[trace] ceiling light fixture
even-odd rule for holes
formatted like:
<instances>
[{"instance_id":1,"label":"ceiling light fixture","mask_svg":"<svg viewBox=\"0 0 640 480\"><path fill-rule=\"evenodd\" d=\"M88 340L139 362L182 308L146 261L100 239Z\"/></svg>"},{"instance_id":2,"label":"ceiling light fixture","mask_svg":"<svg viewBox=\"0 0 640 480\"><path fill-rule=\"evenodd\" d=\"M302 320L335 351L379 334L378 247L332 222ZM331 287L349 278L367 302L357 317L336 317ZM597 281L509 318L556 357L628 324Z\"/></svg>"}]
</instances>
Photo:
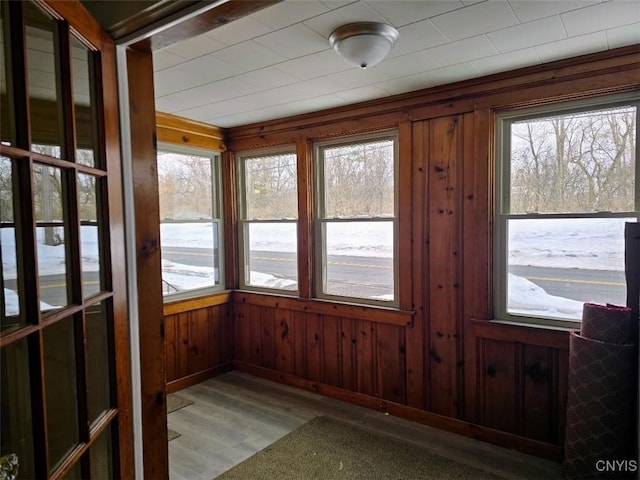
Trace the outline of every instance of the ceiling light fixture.
<instances>
[{"instance_id":1,"label":"ceiling light fixture","mask_svg":"<svg viewBox=\"0 0 640 480\"><path fill-rule=\"evenodd\" d=\"M332 47L349 62L364 69L366 67L375 65L384 59L399 38L399 33L395 28L387 24L374 22L359 22L344 25L333 31L329 38L329 42Z\"/></svg>"}]
</instances>

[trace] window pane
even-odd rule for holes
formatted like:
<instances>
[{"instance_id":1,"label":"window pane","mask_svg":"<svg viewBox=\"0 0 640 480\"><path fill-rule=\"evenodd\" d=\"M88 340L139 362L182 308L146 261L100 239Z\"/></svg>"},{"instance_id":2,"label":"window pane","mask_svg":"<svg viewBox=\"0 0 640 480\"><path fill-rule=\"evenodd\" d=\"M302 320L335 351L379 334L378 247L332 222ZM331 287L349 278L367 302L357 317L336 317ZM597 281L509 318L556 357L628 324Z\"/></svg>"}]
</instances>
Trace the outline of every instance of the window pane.
<instances>
[{"instance_id":1,"label":"window pane","mask_svg":"<svg viewBox=\"0 0 640 480\"><path fill-rule=\"evenodd\" d=\"M80 238L81 244L81 259L83 294L85 299L98 293L102 290L101 279L101 264L102 254L100 246L101 221L99 217L97 179L92 176L84 174L78 174L78 209L81 222Z\"/></svg>"},{"instance_id":2,"label":"window pane","mask_svg":"<svg viewBox=\"0 0 640 480\"><path fill-rule=\"evenodd\" d=\"M2 348L0 352L0 376L1 380L0 397L0 457L7 455L15 455L16 467L18 474L18 479L31 479L36 478L34 469L31 403L28 345L26 339L22 339Z\"/></svg>"},{"instance_id":3,"label":"window pane","mask_svg":"<svg viewBox=\"0 0 640 480\"><path fill-rule=\"evenodd\" d=\"M161 237L163 294L166 295L221 285L220 254L220 212L216 163L218 159L195 155L166 152L158 152L158 174L160 198Z\"/></svg>"},{"instance_id":4,"label":"window pane","mask_svg":"<svg viewBox=\"0 0 640 480\"><path fill-rule=\"evenodd\" d=\"M72 36L72 41L71 50L72 56L73 96L75 112L77 142L76 149L76 162L90 166L95 166L95 156L94 152L96 145L95 137L96 129L94 111L94 107L91 93L90 56L94 54L84 46L79 40Z\"/></svg>"},{"instance_id":5,"label":"window pane","mask_svg":"<svg viewBox=\"0 0 640 480\"><path fill-rule=\"evenodd\" d=\"M279 154L281 155L265 156L244 159L245 203L245 219L297 219L297 171L295 154Z\"/></svg>"},{"instance_id":6,"label":"window pane","mask_svg":"<svg viewBox=\"0 0 640 480\"><path fill-rule=\"evenodd\" d=\"M91 478L96 479L109 479L114 478L113 471L113 457L112 440L111 427L108 427L100 436L92 446L90 450L91 472Z\"/></svg>"},{"instance_id":7,"label":"window pane","mask_svg":"<svg viewBox=\"0 0 640 480\"><path fill-rule=\"evenodd\" d=\"M563 219L508 219L508 251L507 310L509 314L565 319L581 320L584 302L605 303L624 305L626 301L626 287L624 269L624 221L638 221L634 218L596 219Z\"/></svg>"},{"instance_id":8,"label":"window pane","mask_svg":"<svg viewBox=\"0 0 640 480\"><path fill-rule=\"evenodd\" d=\"M326 218L366 216L370 217L381 216L394 216L395 212L394 175L394 140L384 140L354 145L345 145L327 148L323 149L324 167L324 205Z\"/></svg>"},{"instance_id":9,"label":"window pane","mask_svg":"<svg viewBox=\"0 0 640 480\"><path fill-rule=\"evenodd\" d=\"M161 223L162 265L163 295L220 285L219 253L219 226L218 222L204 223Z\"/></svg>"},{"instance_id":10,"label":"window pane","mask_svg":"<svg viewBox=\"0 0 640 480\"><path fill-rule=\"evenodd\" d=\"M34 164L33 171L34 197L34 205L36 224L38 271L40 284L41 308L42 312L54 310L67 305L68 301L66 270L67 266L65 244L64 212L65 206L63 199L61 172L58 168Z\"/></svg>"},{"instance_id":11,"label":"window pane","mask_svg":"<svg viewBox=\"0 0 640 480\"><path fill-rule=\"evenodd\" d=\"M11 128L13 123L12 114L9 108L9 98L12 94L9 90L7 79L8 72L10 72L8 55L5 53L9 50L9 46L5 42L5 34L7 27L4 20L8 18L5 14L5 7L9 2L3 2L0 6L0 141L5 144L10 145L14 143L13 134Z\"/></svg>"},{"instance_id":12,"label":"window pane","mask_svg":"<svg viewBox=\"0 0 640 480\"><path fill-rule=\"evenodd\" d=\"M373 300L394 301L394 225L392 221L361 222L353 222L328 222L324 223L325 249L323 253L324 269L323 293L327 294L361 298Z\"/></svg>"},{"instance_id":13,"label":"window pane","mask_svg":"<svg viewBox=\"0 0 640 480\"><path fill-rule=\"evenodd\" d=\"M13 186L12 163L10 159L5 157L0 157L0 255L2 262L0 281L2 305L2 316L0 329L8 328L22 323L24 321L20 317L19 291L17 281L17 258L16 241L13 208Z\"/></svg>"},{"instance_id":14,"label":"window pane","mask_svg":"<svg viewBox=\"0 0 640 480\"><path fill-rule=\"evenodd\" d=\"M287 222L285 223L253 223L245 224L245 239L249 249L245 254L245 284L258 287L296 291L298 287L297 266L297 226L295 222Z\"/></svg>"},{"instance_id":15,"label":"window pane","mask_svg":"<svg viewBox=\"0 0 640 480\"><path fill-rule=\"evenodd\" d=\"M105 302L90 306L85 312L86 328L87 376L88 414L91 425L98 419L103 412L111 408L111 389L113 352L110 334L109 321Z\"/></svg>"},{"instance_id":16,"label":"window pane","mask_svg":"<svg viewBox=\"0 0 640 480\"><path fill-rule=\"evenodd\" d=\"M62 145L62 126L59 116L58 80L55 66L57 25L54 20L32 2L24 2L26 42L26 60L27 64L29 101L32 142L38 144L58 146ZM60 158L60 149L52 149L49 154ZM37 148L32 149L39 152Z\"/></svg>"},{"instance_id":17,"label":"window pane","mask_svg":"<svg viewBox=\"0 0 640 480\"><path fill-rule=\"evenodd\" d=\"M160 215L161 221L181 221L210 220L214 218L213 205L212 161L209 157L163 152L158 152L157 159L158 165L159 199Z\"/></svg>"},{"instance_id":18,"label":"window pane","mask_svg":"<svg viewBox=\"0 0 640 480\"><path fill-rule=\"evenodd\" d=\"M635 191L635 141L636 107L620 107L547 117L517 122L511 125L510 207L505 213L530 213L591 212L602 211L625 212L634 211Z\"/></svg>"},{"instance_id":19,"label":"window pane","mask_svg":"<svg viewBox=\"0 0 640 480\"><path fill-rule=\"evenodd\" d=\"M78 430L76 365L74 323L73 318L67 318L45 328L43 335L44 343L44 370L46 393L47 431L47 442L50 458L50 465L53 470L78 442L79 438Z\"/></svg>"}]
</instances>

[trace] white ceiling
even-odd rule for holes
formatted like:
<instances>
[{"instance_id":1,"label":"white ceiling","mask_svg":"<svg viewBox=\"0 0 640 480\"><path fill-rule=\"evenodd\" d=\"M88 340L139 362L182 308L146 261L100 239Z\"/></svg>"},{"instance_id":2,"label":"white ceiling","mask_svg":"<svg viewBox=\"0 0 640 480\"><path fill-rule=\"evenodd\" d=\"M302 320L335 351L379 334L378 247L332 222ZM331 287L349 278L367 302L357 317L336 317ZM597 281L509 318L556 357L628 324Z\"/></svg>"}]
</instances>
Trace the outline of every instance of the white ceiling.
<instances>
[{"instance_id":1,"label":"white ceiling","mask_svg":"<svg viewBox=\"0 0 640 480\"><path fill-rule=\"evenodd\" d=\"M375 0L285 0L280 3L196 37L154 53L156 109L222 127L232 127L364 101L575 56L640 43L640 0ZM377 21L389 23L399 30L400 38L389 56L379 64L364 70L351 66L329 46L328 37L335 28L355 21Z\"/></svg>"}]
</instances>

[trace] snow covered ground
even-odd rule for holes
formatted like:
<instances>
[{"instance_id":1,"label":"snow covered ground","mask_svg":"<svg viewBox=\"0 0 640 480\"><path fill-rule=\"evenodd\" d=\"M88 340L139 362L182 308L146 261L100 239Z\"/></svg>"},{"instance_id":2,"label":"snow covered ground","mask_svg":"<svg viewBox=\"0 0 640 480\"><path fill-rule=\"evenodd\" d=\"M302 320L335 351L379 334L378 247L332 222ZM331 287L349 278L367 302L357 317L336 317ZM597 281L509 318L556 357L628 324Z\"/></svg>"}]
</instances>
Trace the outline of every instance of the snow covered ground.
<instances>
[{"instance_id":1,"label":"snow covered ground","mask_svg":"<svg viewBox=\"0 0 640 480\"><path fill-rule=\"evenodd\" d=\"M529 265L562 268L579 268L617 270L624 270L624 219L608 219L590 220L565 219L556 221L520 220L509 222L510 253L508 261L510 265ZM393 253L393 235L390 222L354 222L350 223L333 223L328 226L328 255L392 258ZM538 286L523 278L509 274L509 311L525 315L537 315L580 319L583 302L550 295ZM296 224L280 224L277 229L271 224L252 224L250 248L257 251L296 252ZM213 230L209 224L161 224L162 247L195 247L213 244ZM212 267L191 266L163 260L163 277L171 284L185 290L211 285L216 273ZM38 231L38 263L40 276L64 273L65 258L64 245L48 246L43 244L44 231ZM98 245L95 227L82 227L82 262L84 271L98 271ZM12 229L0 229L2 245L2 266L4 279L16 278L15 240ZM291 287L291 283L282 284L283 279L260 272L252 272L252 284L275 288ZM5 289L6 305L14 305L15 293Z\"/></svg>"}]
</instances>

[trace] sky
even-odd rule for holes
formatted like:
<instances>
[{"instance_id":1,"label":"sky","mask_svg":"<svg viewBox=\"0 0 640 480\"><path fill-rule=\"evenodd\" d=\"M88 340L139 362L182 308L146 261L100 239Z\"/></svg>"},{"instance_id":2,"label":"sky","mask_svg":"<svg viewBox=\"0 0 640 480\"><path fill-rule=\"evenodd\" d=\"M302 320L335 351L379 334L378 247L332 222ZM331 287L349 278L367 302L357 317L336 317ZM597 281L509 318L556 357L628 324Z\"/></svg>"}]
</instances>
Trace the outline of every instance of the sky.
<instances>
[{"instance_id":1,"label":"sky","mask_svg":"<svg viewBox=\"0 0 640 480\"><path fill-rule=\"evenodd\" d=\"M586 221L582 219L565 219L558 221L519 220L509 224L510 251L509 263L515 265L531 265L564 268L582 268L610 270L624 270L624 219L600 219ZM393 257L392 223L387 222L352 222L329 224L328 254L364 257ZM523 278L509 274L509 312L526 315L558 316L575 319L581 319L583 302L550 295L537 285ZM290 252L296 249L295 224L282 224L275 228L273 224L252 224L250 249L260 251ZM194 247L213 244L211 224L161 224L161 239L163 247ZM214 268L185 265L163 260L163 278L173 285L186 290L210 285L215 276ZM54 246L43 245L43 232L39 232L38 258L39 272L41 276L64 273L64 245ZM2 265L4 279L16 278L15 242L11 229L0 229L2 237ZM83 227L82 262L84 271L97 271L98 246L95 228ZM283 288L292 285L291 281L260 272L252 272L252 283L271 288ZM5 289L7 312L17 310L16 293Z\"/></svg>"}]
</instances>

